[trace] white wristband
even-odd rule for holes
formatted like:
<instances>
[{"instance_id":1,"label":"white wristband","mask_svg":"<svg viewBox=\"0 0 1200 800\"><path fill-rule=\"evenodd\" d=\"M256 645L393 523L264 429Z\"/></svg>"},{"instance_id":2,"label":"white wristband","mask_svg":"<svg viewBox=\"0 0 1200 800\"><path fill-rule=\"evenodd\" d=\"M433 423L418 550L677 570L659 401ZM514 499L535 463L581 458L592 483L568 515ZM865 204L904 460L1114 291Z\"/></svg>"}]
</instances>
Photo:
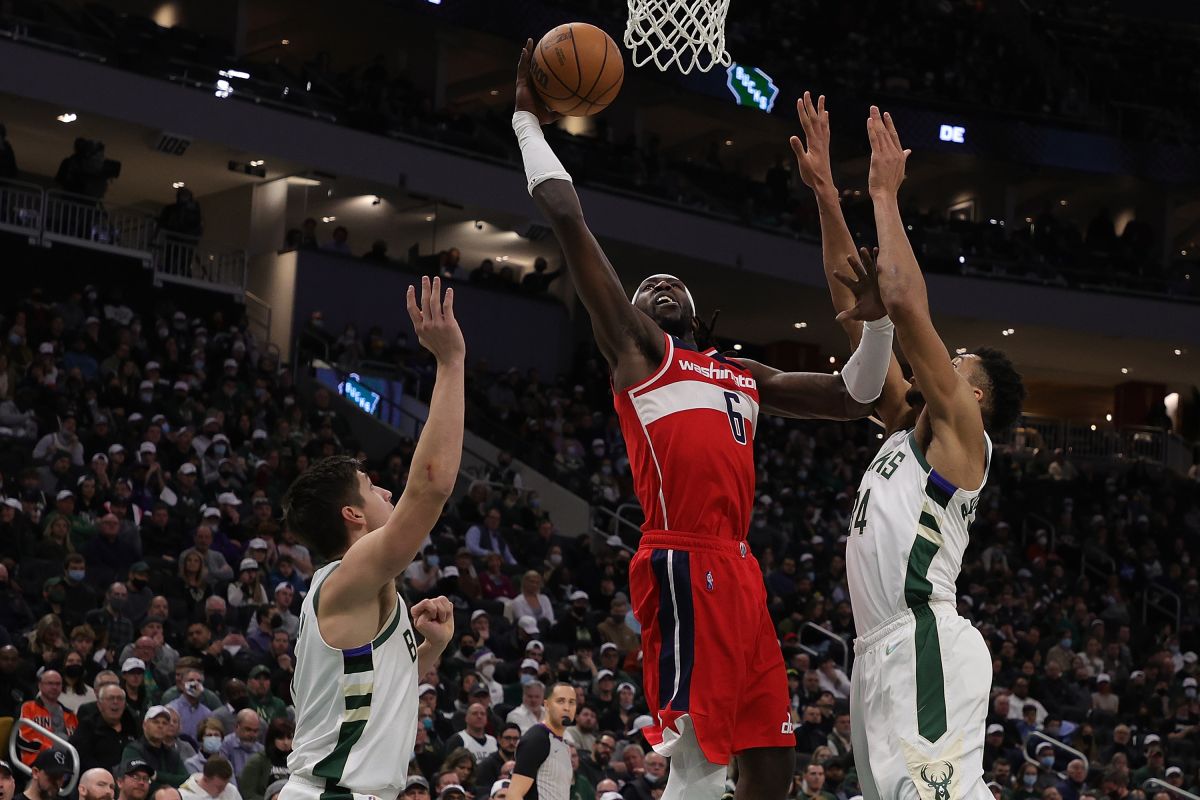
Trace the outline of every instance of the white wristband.
<instances>
[{"instance_id":1,"label":"white wristband","mask_svg":"<svg viewBox=\"0 0 1200 800\"><path fill-rule=\"evenodd\" d=\"M864 322L862 340L842 371L841 376L850 396L857 402L865 404L873 402L881 395L892 356L893 323L885 316L878 320Z\"/></svg>"},{"instance_id":2,"label":"white wristband","mask_svg":"<svg viewBox=\"0 0 1200 800\"><path fill-rule=\"evenodd\" d=\"M512 119L512 125L518 139L527 179L527 188L531 196L535 187L546 180L559 179L572 182L571 176L565 169L546 141L537 117L529 111L516 111Z\"/></svg>"}]
</instances>

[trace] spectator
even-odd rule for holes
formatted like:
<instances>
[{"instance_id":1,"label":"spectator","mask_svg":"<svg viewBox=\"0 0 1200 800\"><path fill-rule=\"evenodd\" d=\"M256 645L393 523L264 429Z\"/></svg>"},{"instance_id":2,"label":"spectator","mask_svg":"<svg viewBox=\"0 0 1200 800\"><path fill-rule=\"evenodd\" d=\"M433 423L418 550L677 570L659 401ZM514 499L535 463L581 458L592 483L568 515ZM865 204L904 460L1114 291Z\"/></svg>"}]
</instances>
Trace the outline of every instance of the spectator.
<instances>
[{"instance_id":1,"label":"spectator","mask_svg":"<svg viewBox=\"0 0 1200 800\"><path fill-rule=\"evenodd\" d=\"M1112 692L1110 675L1101 672L1096 679L1097 690L1092 695L1091 706L1093 710L1115 715L1119 712L1120 697Z\"/></svg>"},{"instance_id":2,"label":"spectator","mask_svg":"<svg viewBox=\"0 0 1200 800\"><path fill-rule=\"evenodd\" d=\"M256 754L264 752L264 746L260 741L260 735L263 725L258 714L252 709L247 708L238 712L235 721L236 726L232 732L225 736L219 754L231 764L233 769L231 776L240 775L249 759Z\"/></svg>"},{"instance_id":3,"label":"spectator","mask_svg":"<svg viewBox=\"0 0 1200 800\"><path fill-rule=\"evenodd\" d=\"M138 739L136 720L126 707L124 691L117 685L109 684L99 690L96 706L99 712L81 721L79 727L70 739L71 744L78 750L81 771L101 766L106 769L114 768L120 763L125 747Z\"/></svg>"},{"instance_id":4,"label":"spectator","mask_svg":"<svg viewBox=\"0 0 1200 800\"><path fill-rule=\"evenodd\" d=\"M199 747L197 753L184 764L189 774L202 771L204 763L212 756L218 754L222 745L225 734L224 729L219 719L215 716L211 716L202 722L196 732L196 736Z\"/></svg>"},{"instance_id":5,"label":"spectator","mask_svg":"<svg viewBox=\"0 0 1200 800\"><path fill-rule=\"evenodd\" d=\"M352 255L351 248L348 240L349 236L348 229L344 226L339 225L334 229L331 240L321 247L322 250L329 252L345 255Z\"/></svg>"},{"instance_id":6,"label":"spectator","mask_svg":"<svg viewBox=\"0 0 1200 800\"><path fill-rule=\"evenodd\" d=\"M1088 790L1087 783L1087 771L1084 761L1077 759L1073 759L1067 764L1066 777L1056 785L1062 800L1078 800Z\"/></svg>"},{"instance_id":7,"label":"spectator","mask_svg":"<svg viewBox=\"0 0 1200 800\"><path fill-rule=\"evenodd\" d=\"M286 708L282 701L272 693L271 676L271 669L262 665L257 665L249 671L247 682L249 708L257 714L261 722L256 734L263 730L270 721L280 717L286 716ZM231 758L231 762L238 763Z\"/></svg>"},{"instance_id":8,"label":"spectator","mask_svg":"<svg viewBox=\"0 0 1200 800\"><path fill-rule=\"evenodd\" d=\"M627 618L629 614L629 605L627 600L622 594L611 599L609 616L597 626L597 630L602 640L606 642L612 642L620 652L630 653L640 650L640 637L627 625Z\"/></svg>"},{"instance_id":9,"label":"spectator","mask_svg":"<svg viewBox=\"0 0 1200 800\"><path fill-rule=\"evenodd\" d=\"M548 596L541 592L543 581L541 574L534 570L524 572L521 582L521 594L514 599L506 613L511 617L516 618L531 617L536 621L543 621L549 625L553 625L555 620L553 609Z\"/></svg>"},{"instance_id":10,"label":"spectator","mask_svg":"<svg viewBox=\"0 0 1200 800\"><path fill-rule=\"evenodd\" d=\"M501 513L499 509L493 508L486 513L483 523L474 525L469 528L466 535L466 546L470 555L476 558L483 558L492 553L497 553L504 559L504 563L511 566L517 564L516 560L500 532Z\"/></svg>"},{"instance_id":11,"label":"spectator","mask_svg":"<svg viewBox=\"0 0 1200 800\"><path fill-rule=\"evenodd\" d=\"M233 770L230 762L218 755L210 757L205 763L203 771L192 775L178 788L183 800L242 800L236 785L232 782Z\"/></svg>"},{"instance_id":12,"label":"spectator","mask_svg":"<svg viewBox=\"0 0 1200 800\"><path fill-rule=\"evenodd\" d=\"M31 764L31 776L23 796L29 800L57 800L61 788L67 775L71 770L70 757L63 749L47 747L38 754Z\"/></svg>"},{"instance_id":13,"label":"spectator","mask_svg":"<svg viewBox=\"0 0 1200 800\"><path fill-rule=\"evenodd\" d=\"M110 772L104 768L93 768L82 772L78 784L77 789L80 800L114 800L115 783Z\"/></svg>"},{"instance_id":14,"label":"spectator","mask_svg":"<svg viewBox=\"0 0 1200 800\"><path fill-rule=\"evenodd\" d=\"M541 722L544 712L544 696L545 686L541 681L534 680L524 683L522 690L522 703L507 714L506 722L517 724L521 731L522 735L532 727Z\"/></svg>"},{"instance_id":15,"label":"spectator","mask_svg":"<svg viewBox=\"0 0 1200 800\"><path fill-rule=\"evenodd\" d=\"M63 738L70 738L74 733L78 724L76 715L60 703L63 686L62 674L53 670L45 670L38 680L38 692L35 698L24 703L20 710L20 718L29 720ZM52 747L51 740L31 728L22 727L17 742L23 764L33 765L40 751Z\"/></svg>"},{"instance_id":16,"label":"spectator","mask_svg":"<svg viewBox=\"0 0 1200 800\"><path fill-rule=\"evenodd\" d=\"M81 705L97 701L96 694L86 681L84 657L76 650L71 650L62 658L62 668L63 690L59 698L60 704L66 709L77 714ZM77 634L82 637L86 635L88 642L95 638L85 626L79 626L72 633L73 641Z\"/></svg>"},{"instance_id":17,"label":"spectator","mask_svg":"<svg viewBox=\"0 0 1200 800\"><path fill-rule=\"evenodd\" d=\"M642 771L635 776L631 771L629 779L622 790L623 800L652 800L655 790L661 788L666 782L668 764L666 758L652 751L644 755ZM638 745L630 745L625 752L629 752Z\"/></svg>"},{"instance_id":18,"label":"spectator","mask_svg":"<svg viewBox=\"0 0 1200 800\"><path fill-rule=\"evenodd\" d=\"M291 751L295 725L290 720L283 718L276 718L268 725L264 751L250 757L237 780L237 786L244 800L268 800L267 793L268 787L275 782L288 779L290 773L287 763Z\"/></svg>"},{"instance_id":19,"label":"spectator","mask_svg":"<svg viewBox=\"0 0 1200 800\"><path fill-rule=\"evenodd\" d=\"M122 755L122 761L126 763L126 774L131 761L143 761L158 780L173 786L180 786L187 778L183 761L175 750L166 746L171 713L163 706L157 705L148 709L143 719L143 735L135 741L127 745Z\"/></svg>"},{"instance_id":20,"label":"spectator","mask_svg":"<svg viewBox=\"0 0 1200 800\"><path fill-rule=\"evenodd\" d=\"M832 656L825 656L819 661L818 678L821 690L831 692L835 698L842 700L849 700L850 682L848 677L836 664Z\"/></svg>"},{"instance_id":21,"label":"spectator","mask_svg":"<svg viewBox=\"0 0 1200 800\"><path fill-rule=\"evenodd\" d=\"M160 230L171 233L189 237L198 238L202 236L204 231L201 209L191 190L185 187L177 189L175 202L164 207L161 212L158 223Z\"/></svg>"},{"instance_id":22,"label":"spectator","mask_svg":"<svg viewBox=\"0 0 1200 800\"><path fill-rule=\"evenodd\" d=\"M533 296L540 296L547 293L552 283L563 274L563 266L553 272L547 272L548 262L544 257L539 256L535 260L532 272L527 273L522 279L521 284L522 291Z\"/></svg>"},{"instance_id":23,"label":"spectator","mask_svg":"<svg viewBox=\"0 0 1200 800\"><path fill-rule=\"evenodd\" d=\"M795 776L796 781L795 785L798 790L795 796L798 800L806 798L810 800L836 800L833 795L824 789L825 779L825 769L823 765L811 760L804 769Z\"/></svg>"},{"instance_id":24,"label":"spectator","mask_svg":"<svg viewBox=\"0 0 1200 800\"><path fill-rule=\"evenodd\" d=\"M203 681L204 676L200 669L188 668L183 671L182 678L182 691L175 697L167 702L167 708L179 714L181 731L198 731L202 722L212 716L213 711L201 701L205 692Z\"/></svg>"}]
</instances>

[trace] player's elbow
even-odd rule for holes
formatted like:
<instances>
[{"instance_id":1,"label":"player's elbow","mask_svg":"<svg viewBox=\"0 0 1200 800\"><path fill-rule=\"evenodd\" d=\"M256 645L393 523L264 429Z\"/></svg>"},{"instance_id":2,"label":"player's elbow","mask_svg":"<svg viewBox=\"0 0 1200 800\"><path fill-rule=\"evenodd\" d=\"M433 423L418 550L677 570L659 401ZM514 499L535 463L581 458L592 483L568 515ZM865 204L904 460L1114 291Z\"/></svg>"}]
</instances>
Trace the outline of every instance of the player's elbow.
<instances>
[{"instance_id":1,"label":"player's elbow","mask_svg":"<svg viewBox=\"0 0 1200 800\"><path fill-rule=\"evenodd\" d=\"M458 474L447 465L433 462L422 465L414 464L410 471L409 480L405 488L405 493L424 501L443 504L449 500L455 488Z\"/></svg>"},{"instance_id":2,"label":"player's elbow","mask_svg":"<svg viewBox=\"0 0 1200 800\"><path fill-rule=\"evenodd\" d=\"M891 320L898 325L915 318L921 313L923 308L927 308L927 301L921 297L913 286L897 286L886 290L881 284L881 298Z\"/></svg>"}]
</instances>

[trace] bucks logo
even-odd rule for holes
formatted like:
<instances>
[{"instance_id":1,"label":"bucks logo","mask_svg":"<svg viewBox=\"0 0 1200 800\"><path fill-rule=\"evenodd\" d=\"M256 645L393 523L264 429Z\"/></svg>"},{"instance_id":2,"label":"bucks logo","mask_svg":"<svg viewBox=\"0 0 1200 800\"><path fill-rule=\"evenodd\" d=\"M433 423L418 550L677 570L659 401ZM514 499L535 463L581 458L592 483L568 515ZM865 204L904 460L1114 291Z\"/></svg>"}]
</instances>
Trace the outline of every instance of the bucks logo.
<instances>
[{"instance_id":1,"label":"bucks logo","mask_svg":"<svg viewBox=\"0 0 1200 800\"><path fill-rule=\"evenodd\" d=\"M955 770L949 761L943 761L939 763L945 769L930 774L930 765L922 765L920 772L920 776L934 791L935 800L950 800L949 786Z\"/></svg>"}]
</instances>

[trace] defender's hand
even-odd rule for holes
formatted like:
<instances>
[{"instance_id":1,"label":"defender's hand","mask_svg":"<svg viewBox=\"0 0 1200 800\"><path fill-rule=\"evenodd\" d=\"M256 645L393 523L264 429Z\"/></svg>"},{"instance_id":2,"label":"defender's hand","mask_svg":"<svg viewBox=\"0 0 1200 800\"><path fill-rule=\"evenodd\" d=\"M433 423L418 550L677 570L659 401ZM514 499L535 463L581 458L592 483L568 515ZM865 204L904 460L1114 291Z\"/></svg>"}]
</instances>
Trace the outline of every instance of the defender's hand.
<instances>
[{"instance_id":1,"label":"defender's hand","mask_svg":"<svg viewBox=\"0 0 1200 800\"><path fill-rule=\"evenodd\" d=\"M540 124L546 125L560 119L562 115L550 110L544 103L533 85L533 78L531 74L531 67L535 45L532 39L528 39L522 50L519 61L516 82L516 95L515 110L533 113L538 119Z\"/></svg>"},{"instance_id":2,"label":"defender's hand","mask_svg":"<svg viewBox=\"0 0 1200 800\"><path fill-rule=\"evenodd\" d=\"M905 167L907 158L912 152L902 147L894 122L888 113L881 114L877 106L871 106L867 126L868 137L871 145L871 154L868 185L871 197L895 197L905 177Z\"/></svg>"},{"instance_id":3,"label":"defender's hand","mask_svg":"<svg viewBox=\"0 0 1200 800\"><path fill-rule=\"evenodd\" d=\"M797 136L792 136L789 142L796 156L801 178L808 187L819 194L832 192L836 196L836 187L833 180L830 158L830 139L829 116L825 108L825 97L820 95L814 107L810 91L806 91L796 104L797 112L804 134L804 142Z\"/></svg>"},{"instance_id":4,"label":"defender's hand","mask_svg":"<svg viewBox=\"0 0 1200 800\"><path fill-rule=\"evenodd\" d=\"M848 320L873 321L886 316L887 312L880 295L877 270L875 259L878 253L878 248L872 253L865 247L859 249L859 256L847 255L847 262L854 274L854 278L842 272L835 273L835 277L853 292L856 300L855 305L837 315L836 319L840 322Z\"/></svg>"},{"instance_id":5,"label":"defender's hand","mask_svg":"<svg viewBox=\"0 0 1200 800\"><path fill-rule=\"evenodd\" d=\"M410 285L407 291L407 308L420 344L431 352L441 365L465 358L465 342L453 312L453 288L448 288L443 299L440 278L422 277L420 305L417 304L415 287Z\"/></svg>"}]
</instances>

